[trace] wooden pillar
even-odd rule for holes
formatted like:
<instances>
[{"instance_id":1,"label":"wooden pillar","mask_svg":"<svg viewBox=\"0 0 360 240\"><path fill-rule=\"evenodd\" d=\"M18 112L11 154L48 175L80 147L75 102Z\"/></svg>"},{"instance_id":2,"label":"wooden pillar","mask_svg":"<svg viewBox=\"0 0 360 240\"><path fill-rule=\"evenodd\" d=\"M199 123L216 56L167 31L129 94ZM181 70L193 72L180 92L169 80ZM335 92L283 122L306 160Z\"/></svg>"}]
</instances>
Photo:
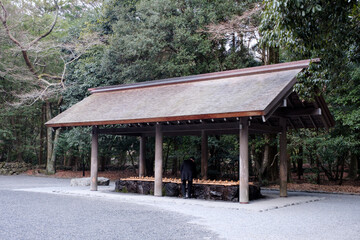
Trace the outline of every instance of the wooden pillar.
<instances>
[{"instance_id":1,"label":"wooden pillar","mask_svg":"<svg viewBox=\"0 0 360 240\"><path fill-rule=\"evenodd\" d=\"M154 176L155 174L154 191L154 196L162 196L162 167L163 155L162 157L163 149L163 134L161 129L161 125L157 124L156 126L155 141L155 169Z\"/></svg>"},{"instance_id":2,"label":"wooden pillar","mask_svg":"<svg viewBox=\"0 0 360 240\"><path fill-rule=\"evenodd\" d=\"M92 131L92 136L91 155L91 179L90 190L93 191L97 191L98 172L98 130L97 126L93 126Z\"/></svg>"},{"instance_id":3,"label":"wooden pillar","mask_svg":"<svg viewBox=\"0 0 360 240\"><path fill-rule=\"evenodd\" d=\"M240 124L239 145L240 143L239 150L239 172L240 176L239 191L239 202L242 204L247 204L249 201L249 173L248 152L248 117L244 117L240 119Z\"/></svg>"},{"instance_id":4,"label":"wooden pillar","mask_svg":"<svg viewBox=\"0 0 360 240\"><path fill-rule=\"evenodd\" d=\"M140 146L139 163L139 177L144 177L145 175L145 136L141 136L140 139Z\"/></svg>"},{"instance_id":5,"label":"wooden pillar","mask_svg":"<svg viewBox=\"0 0 360 240\"><path fill-rule=\"evenodd\" d=\"M282 131L280 134L280 142L279 140L280 146L280 164L279 168L280 180L280 197L287 197L287 173L288 169L287 158L287 150L286 123L286 119L284 118L280 118L280 125L282 129Z\"/></svg>"},{"instance_id":6,"label":"wooden pillar","mask_svg":"<svg viewBox=\"0 0 360 240\"><path fill-rule=\"evenodd\" d=\"M208 160L208 138L207 134L203 129L201 134L202 138L201 147L201 173L202 179L206 180L207 178Z\"/></svg>"}]
</instances>

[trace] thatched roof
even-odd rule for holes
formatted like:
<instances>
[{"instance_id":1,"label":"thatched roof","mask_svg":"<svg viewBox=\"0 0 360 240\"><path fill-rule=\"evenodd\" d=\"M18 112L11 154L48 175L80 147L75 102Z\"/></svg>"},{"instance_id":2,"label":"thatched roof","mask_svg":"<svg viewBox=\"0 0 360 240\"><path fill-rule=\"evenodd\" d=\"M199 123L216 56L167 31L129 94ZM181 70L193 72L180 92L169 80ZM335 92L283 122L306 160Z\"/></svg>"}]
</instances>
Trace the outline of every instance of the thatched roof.
<instances>
[{"instance_id":1,"label":"thatched roof","mask_svg":"<svg viewBox=\"0 0 360 240\"><path fill-rule=\"evenodd\" d=\"M287 109L292 110L299 108L306 109L306 115L314 115L314 119L301 123L295 123L296 127L306 127L307 122L314 127L328 127L333 125L333 120L324 102L306 105L298 99L296 94L292 94L292 88L296 81L296 75L310 64L309 60L286 63L199 75L161 80L125 85L113 86L90 89L91 95L46 123L48 127L82 126L116 124L130 124L179 121L233 118L237 118L245 116L258 117L265 121L275 113L279 107L284 106L284 101L290 97L294 100L291 107ZM316 119L319 115L324 117L325 112L325 119ZM322 111L322 115L318 111Z\"/></svg>"}]
</instances>

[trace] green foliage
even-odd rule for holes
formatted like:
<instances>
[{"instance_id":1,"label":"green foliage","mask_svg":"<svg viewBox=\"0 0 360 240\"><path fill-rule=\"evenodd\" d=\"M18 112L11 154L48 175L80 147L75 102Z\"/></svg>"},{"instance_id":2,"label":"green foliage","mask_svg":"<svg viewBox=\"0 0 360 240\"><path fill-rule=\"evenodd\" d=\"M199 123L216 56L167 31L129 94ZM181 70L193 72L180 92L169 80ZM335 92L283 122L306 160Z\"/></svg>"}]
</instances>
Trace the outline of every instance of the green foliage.
<instances>
[{"instance_id":1,"label":"green foliage","mask_svg":"<svg viewBox=\"0 0 360 240\"><path fill-rule=\"evenodd\" d=\"M202 1L194 1L184 2L171 0L161 1L137 1L130 4L110 3L111 11L105 12L105 18L110 21L115 20L112 24L106 23L105 28L110 24L113 33L109 41L110 45L103 60L104 73L110 77L110 83L125 83L167 78L215 71L223 68L223 57L226 51L217 48L212 41L207 38L206 34L199 32L206 24L223 19L225 9L222 3L206 3ZM229 17L238 7L232 2L232 8L227 8ZM244 61L249 59L238 59L238 63ZM226 1L227 6L230 7L230 1Z\"/></svg>"},{"instance_id":2,"label":"green foliage","mask_svg":"<svg viewBox=\"0 0 360 240\"><path fill-rule=\"evenodd\" d=\"M15 109L11 111L2 111L0 114L0 161L24 161L28 163L37 163L38 159L37 160L38 156L36 152L38 145L37 139L41 120L41 109L38 104L36 107L30 108L21 108Z\"/></svg>"},{"instance_id":3,"label":"green foliage","mask_svg":"<svg viewBox=\"0 0 360 240\"><path fill-rule=\"evenodd\" d=\"M359 55L359 48L358 43L360 39L359 19L358 15L359 9L359 1L330 1L314 0L310 1L294 0L276 1L278 0L266 0L260 28L262 32L263 37L261 41L265 45L270 46L283 47L289 56L288 60L293 60L316 57L321 58L321 63L317 66L312 66L308 71L304 72L304 92L312 92L315 84L320 90L325 89L331 91L335 87L339 86L339 82L350 78L347 74L349 65L354 58Z\"/></svg>"},{"instance_id":4,"label":"green foliage","mask_svg":"<svg viewBox=\"0 0 360 240\"><path fill-rule=\"evenodd\" d=\"M128 191L126 187L123 187L121 192L124 193L128 193Z\"/></svg>"},{"instance_id":5,"label":"green foliage","mask_svg":"<svg viewBox=\"0 0 360 240\"><path fill-rule=\"evenodd\" d=\"M311 92L324 94L336 121L335 128L328 133L316 134L305 131L298 136L295 132L292 136L293 140L301 136L299 144L306 147L305 155L309 158L311 163L318 161L318 171L324 171L329 178L338 179L339 167L348 164L348 152L359 156L358 150L360 141L359 128L359 121L360 117L359 106L360 93L359 88L359 73L360 53L359 49L360 35L360 5L359 1L353 1L291 0L280 1L274 0L266 0L260 28L263 36L262 45L282 47L282 57L288 61L316 57L322 60L317 64L311 64L309 68L298 75L299 83L296 88L303 98L312 98ZM294 149L298 148L293 143Z\"/></svg>"}]
</instances>

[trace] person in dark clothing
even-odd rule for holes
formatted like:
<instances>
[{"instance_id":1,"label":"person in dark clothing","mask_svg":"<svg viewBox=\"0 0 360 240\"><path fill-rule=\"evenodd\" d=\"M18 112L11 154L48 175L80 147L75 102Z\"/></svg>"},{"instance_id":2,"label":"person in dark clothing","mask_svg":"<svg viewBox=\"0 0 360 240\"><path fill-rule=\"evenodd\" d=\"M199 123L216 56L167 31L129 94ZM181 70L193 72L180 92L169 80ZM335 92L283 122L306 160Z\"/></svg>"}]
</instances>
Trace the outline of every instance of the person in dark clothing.
<instances>
[{"instance_id":1,"label":"person in dark clothing","mask_svg":"<svg viewBox=\"0 0 360 240\"><path fill-rule=\"evenodd\" d=\"M180 170L181 174L182 186L182 194L184 198L191 198L191 194L192 184L193 179L196 175L196 168L195 161L193 157L188 158L190 159L185 160L181 166ZM187 188L187 192L186 189L186 182L188 182Z\"/></svg>"}]
</instances>

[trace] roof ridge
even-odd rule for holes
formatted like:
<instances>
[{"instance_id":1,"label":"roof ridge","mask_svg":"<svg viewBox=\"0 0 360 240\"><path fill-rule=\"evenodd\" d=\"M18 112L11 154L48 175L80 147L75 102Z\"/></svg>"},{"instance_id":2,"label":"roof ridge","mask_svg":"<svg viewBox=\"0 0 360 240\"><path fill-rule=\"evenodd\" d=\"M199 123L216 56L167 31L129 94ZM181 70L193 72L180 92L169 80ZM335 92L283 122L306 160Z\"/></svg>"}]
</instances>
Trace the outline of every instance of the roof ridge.
<instances>
[{"instance_id":1,"label":"roof ridge","mask_svg":"<svg viewBox=\"0 0 360 240\"><path fill-rule=\"evenodd\" d=\"M315 59L310 59L283 63L268 65L259 66L247 68L239 69L217 72L186 76L182 77L170 78L135 83L101 87L88 89L91 93L95 93L115 91L158 86L192 82L212 80L218 79L226 77L234 77L265 73L279 71L283 71L301 68L306 68L312 62L317 62L320 60L317 58Z\"/></svg>"}]
</instances>

